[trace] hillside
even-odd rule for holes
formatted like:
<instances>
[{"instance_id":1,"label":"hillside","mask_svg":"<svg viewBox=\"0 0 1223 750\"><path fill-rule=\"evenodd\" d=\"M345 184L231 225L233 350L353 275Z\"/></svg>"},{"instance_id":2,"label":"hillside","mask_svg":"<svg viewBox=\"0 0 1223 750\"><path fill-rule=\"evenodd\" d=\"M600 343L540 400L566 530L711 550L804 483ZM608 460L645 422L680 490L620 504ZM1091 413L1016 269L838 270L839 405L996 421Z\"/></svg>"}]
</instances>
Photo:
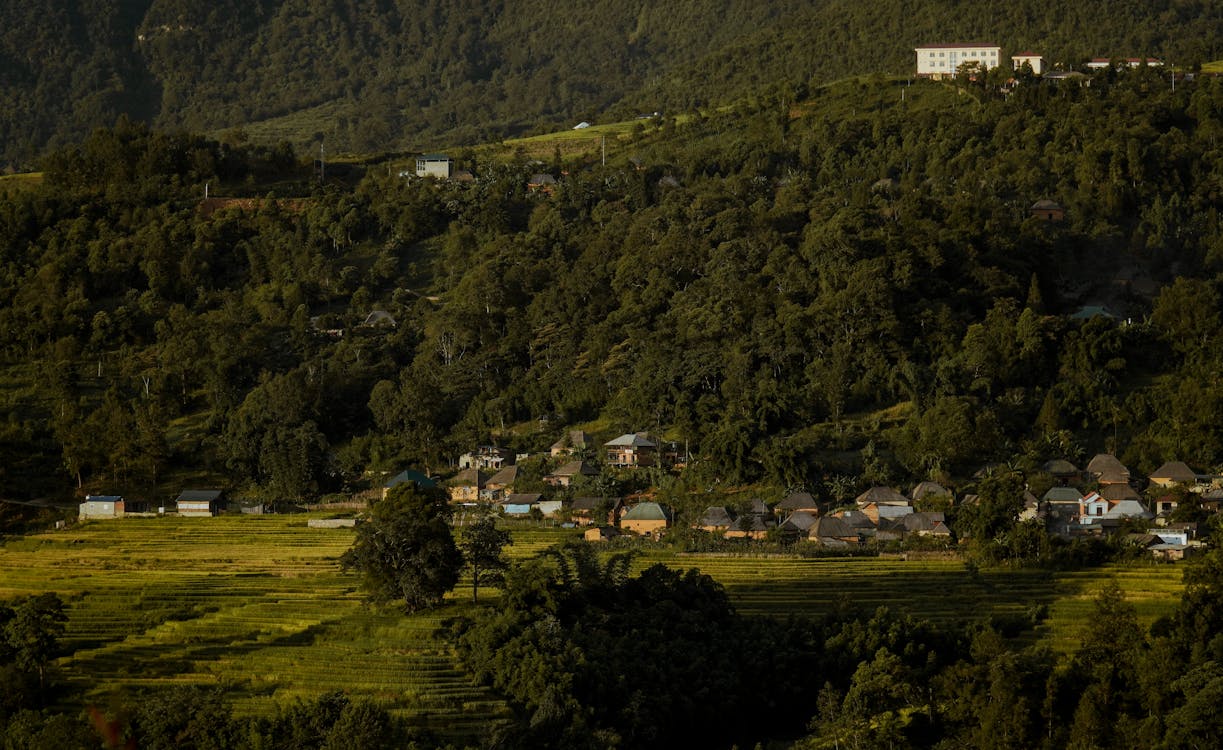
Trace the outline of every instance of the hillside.
<instances>
[{"instance_id":1,"label":"hillside","mask_svg":"<svg viewBox=\"0 0 1223 750\"><path fill-rule=\"evenodd\" d=\"M1054 12L1033 0L994 6L950 0L855 3L844 0L705 3L683 0L644 4L518 0L514 2L383 2L298 0L222 1L204 5L176 0L79 4L55 0L35 0L0 7L0 166L29 166L46 147L71 142L125 114L163 129L186 129L314 149L323 141L329 151L396 151L471 143L561 127L592 118L624 119L642 111L676 112L737 100L782 83L797 91L850 75L910 70L913 45L941 40L989 38L1011 52L1035 47L1052 60L1072 64L1096 55L1158 54L1186 67L1219 57L1223 10L1204 0L1117 3L1091 0Z\"/></svg>"},{"instance_id":2,"label":"hillside","mask_svg":"<svg viewBox=\"0 0 1223 750\"><path fill-rule=\"evenodd\" d=\"M1140 473L1175 458L1205 469L1223 462L1215 388L1180 372L1209 370L1218 355L1219 174L1220 84L1211 78L1170 89L1154 70L1098 75L1090 87L1031 84L1014 90L868 77L819 89L797 104L779 92L747 99L733 109L637 122L611 136L606 167L601 152L562 154L558 145L455 152L474 181L407 180L382 164L319 188L287 152L153 132L128 121L51 156L42 181L20 180L0 208L0 341L9 414L0 441L5 483L12 497L67 499L91 490L151 498L176 494L186 483L225 485L250 498L288 501L362 489L365 473L409 465L447 473L458 455L488 442L537 453L572 426L609 438L642 429L683 443L696 458L681 476L606 476L607 487L629 491L652 485L683 503L688 489L752 484L777 497L797 485L834 499L850 487L933 478L963 487L981 465L1002 460L1024 468L1110 449ZM205 182L216 195L244 195L224 211L201 210ZM1030 209L1040 199L1059 203L1061 221L1045 221ZM1104 306L1121 319L1075 320L1078 310ZM387 311L396 325L362 325L373 309ZM547 192L527 188L540 171L557 181ZM299 197L279 202L273 184Z\"/></svg>"}]
</instances>

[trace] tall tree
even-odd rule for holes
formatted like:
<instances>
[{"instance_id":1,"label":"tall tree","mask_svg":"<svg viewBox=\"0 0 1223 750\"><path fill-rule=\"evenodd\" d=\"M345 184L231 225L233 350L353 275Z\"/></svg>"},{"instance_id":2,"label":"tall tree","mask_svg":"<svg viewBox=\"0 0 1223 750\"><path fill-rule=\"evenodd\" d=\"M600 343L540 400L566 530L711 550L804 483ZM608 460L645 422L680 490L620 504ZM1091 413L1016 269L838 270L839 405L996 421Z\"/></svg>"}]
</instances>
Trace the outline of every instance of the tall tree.
<instances>
[{"instance_id":1,"label":"tall tree","mask_svg":"<svg viewBox=\"0 0 1223 750\"><path fill-rule=\"evenodd\" d=\"M462 530L460 548L472 577L472 591L473 603L478 601L478 589L481 583L495 585L501 581L508 564L503 555L503 547L512 543L509 533L496 527L495 519L490 515L485 515Z\"/></svg>"},{"instance_id":2,"label":"tall tree","mask_svg":"<svg viewBox=\"0 0 1223 750\"><path fill-rule=\"evenodd\" d=\"M340 558L344 570L356 570L362 577L362 584L371 600L380 604L402 599L404 611L410 613L436 606L458 582L464 558L455 543L449 523L452 512L444 493L434 488L422 488L412 482L406 482L391 489L386 498L375 503L368 522L358 526L354 545Z\"/></svg>"}]
</instances>

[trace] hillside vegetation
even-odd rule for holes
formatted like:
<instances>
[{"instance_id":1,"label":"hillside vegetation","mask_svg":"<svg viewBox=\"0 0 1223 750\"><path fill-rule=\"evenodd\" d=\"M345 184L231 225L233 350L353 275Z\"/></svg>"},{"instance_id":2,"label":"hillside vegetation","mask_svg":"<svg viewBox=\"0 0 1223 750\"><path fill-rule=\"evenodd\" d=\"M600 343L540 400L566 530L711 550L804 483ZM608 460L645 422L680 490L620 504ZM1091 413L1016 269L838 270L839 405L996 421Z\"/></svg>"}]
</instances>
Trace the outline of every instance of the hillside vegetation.
<instances>
[{"instance_id":1,"label":"hillside vegetation","mask_svg":"<svg viewBox=\"0 0 1223 750\"><path fill-rule=\"evenodd\" d=\"M687 445L695 460L679 478L641 474L618 478L624 490L650 484L683 498L690 489L757 483L774 489L805 485L832 500L853 487L931 477L958 483L986 462L1008 460L1020 467L1109 448L1139 472L1176 457L1200 468L1219 466L1219 390L1209 378L1219 352L1220 172L1223 89L1215 79L1171 88L1153 70L1098 76L1090 87L1029 84L1006 95L992 88L868 79L821 90L799 107L775 91L721 113L652 121L616 140L612 162L525 163L520 156L461 155L475 182L408 180L378 165L353 188L339 182L312 188L287 151L245 148L123 124L49 157L42 184L27 184L0 205L0 345L9 410L1 442L6 489L17 497L67 497L75 487L150 497L176 493L184 481L222 483L252 496L292 501L358 486L363 472L411 465L438 472L471 447L495 440L521 452L545 449L570 425L609 436L646 429ZM214 190L255 192L268 180L304 194L291 202L256 197L215 212L200 201L207 181ZM1065 220L1050 223L1030 215L1032 202L1049 197L1065 206ZM1070 320L1081 305L1108 305L1121 319ZM551 194L525 189L539 170L562 178ZM360 326L375 308L390 312L397 326Z\"/></svg>"},{"instance_id":2,"label":"hillside vegetation","mask_svg":"<svg viewBox=\"0 0 1223 750\"><path fill-rule=\"evenodd\" d=\"M1111 1L1090 0L1054 10L1033 0L994 5L946 0L857 3L844 0L704 3L685 0L640 4L522 0L513 3L337 0L225 0L204 4L178 0L79 3L35 0L0 7L0 165L28 166L45 148L73 141L122 114L162 127L290 142L301 149L324 141L330 151L390 151L477 142L599 118L625 119L641 112L675 112L732 101L785 82L796 90L855 74L909 72L915 44L974 39L994 40L1009 53L1036 48L1050 61L1073 65L1093 56L1158 55L1187 68L1219 57L1223 9L1206 0Z\"/></svg>"}]
</instances>

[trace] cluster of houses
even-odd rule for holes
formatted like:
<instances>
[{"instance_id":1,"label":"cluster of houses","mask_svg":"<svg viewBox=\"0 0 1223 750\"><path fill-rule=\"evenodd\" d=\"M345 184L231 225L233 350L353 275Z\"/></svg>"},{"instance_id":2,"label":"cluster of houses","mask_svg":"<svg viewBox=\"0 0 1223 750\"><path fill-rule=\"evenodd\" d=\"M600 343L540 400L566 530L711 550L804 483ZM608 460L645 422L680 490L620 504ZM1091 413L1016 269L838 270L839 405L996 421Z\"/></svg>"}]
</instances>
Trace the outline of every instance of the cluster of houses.
<instances>
[{"instance_id":1,"label":"cluster of houses","mask_svg":"<svg viewBox=\"0 0 1223 750\"><path fill-rule=\"evenodd\" d=\"M916 58L916 73L918 77L934 79L953 78L963 69L983 73L1000 66L1003 56L1001 47L992 43L968 42L925 45L915 48ZM1026 66L1033 74L1055 80L1084 75L1075 71L1048 71L1042 56L1036 52L1024 51L1011 56L1012 70L1018 72ZM1086 63L1086 69L1093 71L1115 68L1162 67L1163 61L1153 57L1123 58L1096 57Z\"/></svg>"}]
</instances>

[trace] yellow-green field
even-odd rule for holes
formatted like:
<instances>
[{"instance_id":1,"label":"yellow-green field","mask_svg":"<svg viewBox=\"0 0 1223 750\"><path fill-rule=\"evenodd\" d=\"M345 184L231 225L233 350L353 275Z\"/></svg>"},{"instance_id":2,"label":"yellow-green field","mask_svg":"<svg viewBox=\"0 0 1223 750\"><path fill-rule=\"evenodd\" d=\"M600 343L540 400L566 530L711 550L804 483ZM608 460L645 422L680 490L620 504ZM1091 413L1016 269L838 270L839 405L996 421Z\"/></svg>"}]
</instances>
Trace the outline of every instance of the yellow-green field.
<instances>
[{"instance_id":1,"label":"yellow-green field","mask_svg":"<svg viewBox=\"0 0 1223 750\"><path fill-rule=\"evenodd\" d=\"M353 540L351 529L308 529L305 515L200 519L144 518L89 522L70 529L10 539L0 549L0 599L54 590L69 603L66 655L59 665L66 679L82 687L85 701L104 706L112 697L146 686L179 682L219 683L228 687L240 713L264 713L274 705L336 689L370 697L416 724L455 739L471 738L507 712L503 702L465 677L445 640L434 635L447 619L469 610L469 588L462 582L441 610L420 617L373 611L363 604L353 577L342 574L336 561ZM1051 616L1035 635L1063 650L1075 647L1091 607L1091 597L1110 575L1117 578L1146 623L1170 608L1180 590L1180 567L1146 565L1064 574L1035 571L986 570L973 574L960 561L683 555L658 550L641 555L634 567L657 563L702 569L725 585L740 612L765 615L818 614L851 604L869 609L882 605L943 621L1022 613L1035 605L1046 604ZM522 559L578 533L524 525L514 527L513 557Z\"/></svg>"}]
</instances>

